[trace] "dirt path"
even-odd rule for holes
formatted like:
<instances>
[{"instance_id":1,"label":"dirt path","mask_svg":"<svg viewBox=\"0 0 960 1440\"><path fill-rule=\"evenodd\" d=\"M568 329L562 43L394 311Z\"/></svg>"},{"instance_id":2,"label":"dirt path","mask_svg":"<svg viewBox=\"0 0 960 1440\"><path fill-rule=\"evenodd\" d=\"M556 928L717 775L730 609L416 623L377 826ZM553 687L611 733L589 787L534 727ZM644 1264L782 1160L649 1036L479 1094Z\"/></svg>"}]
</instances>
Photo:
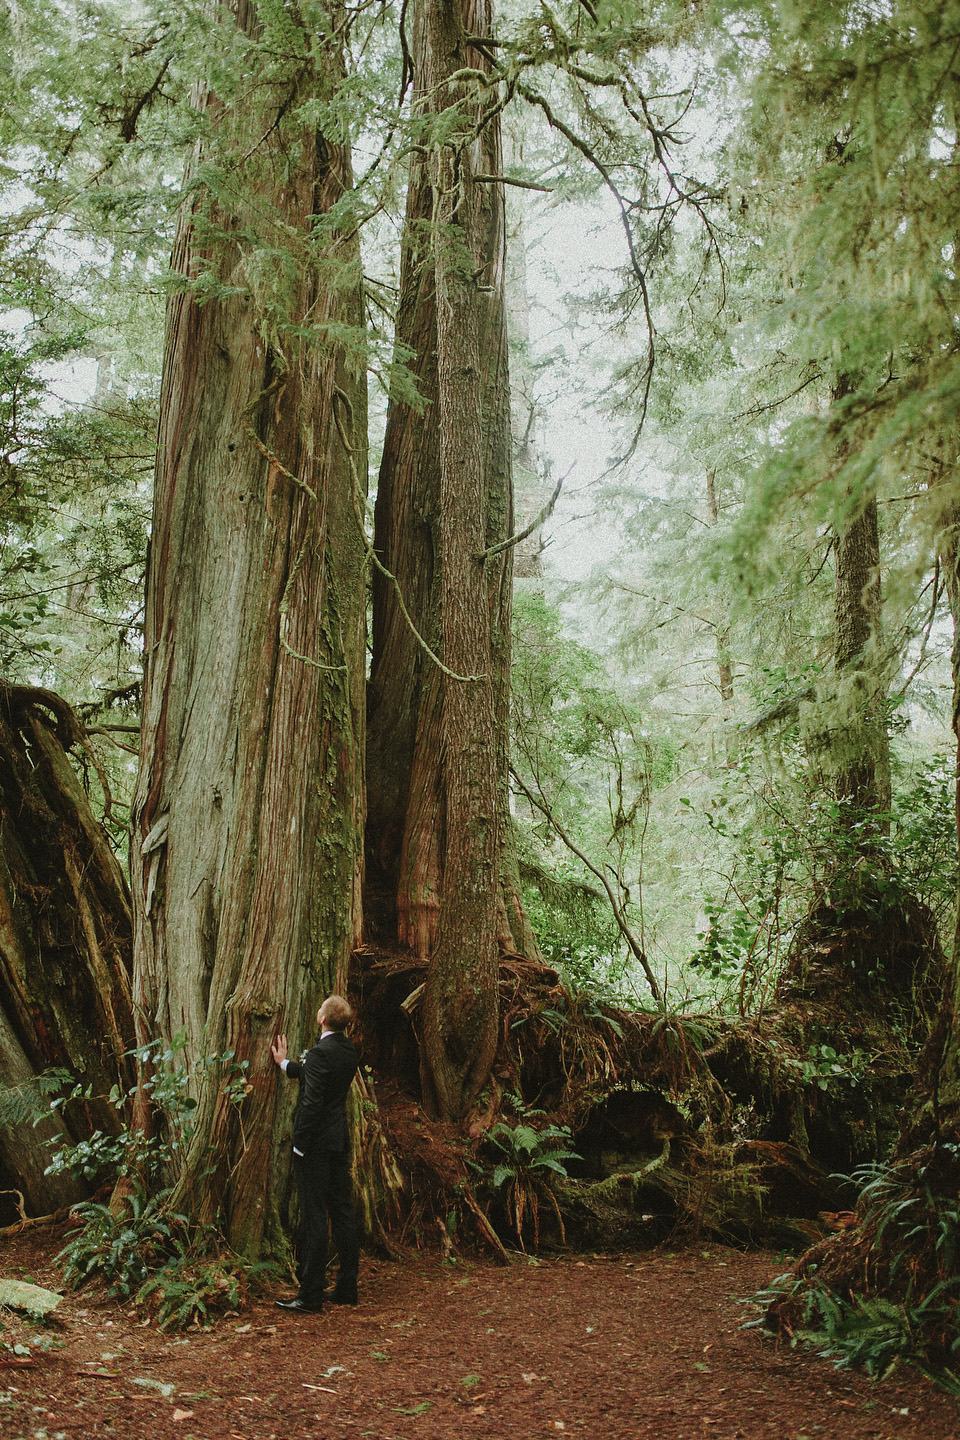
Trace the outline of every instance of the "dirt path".
<instances>
[{"instance_id":1,"label":"dirt path","mask_svg":"<svg viewBox=\"0 0 960 1440\"><path fill-rule=\"evenodd\" d=\"M169 1337L139 1325L136 1316L82 1292L61 1302L56 1323L40 1333L6 1312L2 1339L10 1342L47 1332L64 1345L40 1354L30 1368L0 1367L0 1435L16 1440L73 1440L88 1436L135 1440L333 1440L360 1436L380 1440L520 1440L564 1434L595 1440L749 1440L767 1436L793 1440L942 1440L960 1436L960 1405L906 1370L879 1384L738 1329L746 1315L738 1298L762 1285L780 1268L773 1257L711 1248L615 1257L566 1258L502 1269L478 1264L443 1265L430 1257L399 1265L364 1263L361 1306L297 1317L276 1310L270 1298L209 1331ZM61 1237L36 1234L7 1243L0 1255L1 1273L51 1285L57 1279L48 1262Z\"/></svg>"}]
</instances>

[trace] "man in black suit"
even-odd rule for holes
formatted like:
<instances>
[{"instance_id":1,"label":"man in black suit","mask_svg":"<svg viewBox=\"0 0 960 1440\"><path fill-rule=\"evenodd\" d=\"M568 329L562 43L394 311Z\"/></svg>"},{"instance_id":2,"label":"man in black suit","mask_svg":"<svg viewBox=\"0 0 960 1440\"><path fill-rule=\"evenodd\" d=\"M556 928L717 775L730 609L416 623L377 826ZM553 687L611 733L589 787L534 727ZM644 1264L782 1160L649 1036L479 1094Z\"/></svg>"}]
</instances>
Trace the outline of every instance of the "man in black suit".
<instances>
[{"instance_id":1,"label":"man in black suit","mask_svg":"<svg viewBox=\"0 0 960 1440\"><path fill-rule=\"evenodd\" d=\"M345 999L334 995L326 998L317 1015L320 1037L301 1063L288 1059L286 1034L278 1035L270 1050L275 1062L288 1076L301 1082L300 1098L293 1125L293 1157L300 1209L298 1256L299 1293L293 1300L276 1302L280 1308L296 1312L320 1312L325 1298L337 1304L356 1304L359 1248L352 1201L346 1099L359 1063L356 1049L344 1033L353 1013ZM339 1258L338 1279L332 1294L323 1295L327 1260L327 1223L328 1215Z\"/></svg>"}]
</instances>

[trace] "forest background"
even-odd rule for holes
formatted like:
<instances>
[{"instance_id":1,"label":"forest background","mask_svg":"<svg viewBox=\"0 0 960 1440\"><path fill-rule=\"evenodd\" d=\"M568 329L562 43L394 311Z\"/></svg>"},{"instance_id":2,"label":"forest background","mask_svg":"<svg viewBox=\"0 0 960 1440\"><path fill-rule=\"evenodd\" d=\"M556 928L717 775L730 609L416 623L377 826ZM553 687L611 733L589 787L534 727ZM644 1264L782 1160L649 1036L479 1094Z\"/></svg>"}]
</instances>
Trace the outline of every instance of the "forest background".
<instances>
[{"instance_id":1,"label":"forest background","mask_svg":"<svg viewBox=\"0 0 960 1440\"><path fill-rule=\"evenodd\" d=\"M0 638L11 755L39 762L52 712L117 862L132 881L136 957L115 959L111 1063L44 1049L68 942L18 939L17 907L55 891L24 859L38 812L5 804L7 914L4 1083L24 1106L29 1075L57 1063L83 1076L62 1171L102 1180L107 1160L250 1255L281 1243L282 1184L254 1219L245 1210L275 1151L277 1101L258 1090L270 1028L364 964L376 1073L413 1078L426 1111L491 1141L488 1206L466 1191L482 1235L513 1186L503 1223L524 1243L524 1203L562 1209L534 1166L563 1173L572 1139L588 1150L586 1110L538 1104L555 1092L502 1067L503 959L552 977L534 1011L556 1033L574 1016L624 1043L624 1015L647 1017L682 1055L799 1005L801 1021L771 1033L794 1089L774 1125L751 1131L742 1094L721 1143L785 1144L821 1168L895 1164L868 1177L885 1188L933 1182L913 1156L921 1139L945 1165L953 1105L956 869L954 617L956 613L956 122L960 13L954 5L611 5L455 7L427 1L410 7L7 4L3 111ZM816 1105L847 1112L889 1076L921 1080L909 1124L815 1147ZM294 775L322 774L315 797L283 823L308 849L269 851ZM421 1025L414 1058L394 1000L384 1023L372 974L393 975ZM373 1230L393 1192L385 1120L369 1172ZM657 1089L650 1054L607 1070L608 1089ZM954 1282L953 1234L934 1229L928 1294ZM274 562L259 531L288 480L285 559ZM94 1092L113 1086L135 1092L133 1120L91 1115ZM276 723L257 707L289 671L289 708ZM200 800L224 745L232 787ZM884 1037L838 1019L842 1009L884 1016ZM295 872L289 895L258 908L250 899ZM4 1161L10 1188L30 1194L20 1153ZM954 1313L938 1312L936 1345L950 1351ZM221 1169L201 1162L214 1136L228 1137ZM703 1129L688 1097L670 1123ZM157 1161L131 1152L131 1134L148 1137ZM113 1148L90 1159L91 1124ZM923 1048L935 1012L942 1049ZM866 1245L884 1225L867 1207Z\"/></svg>"}]
</instances>

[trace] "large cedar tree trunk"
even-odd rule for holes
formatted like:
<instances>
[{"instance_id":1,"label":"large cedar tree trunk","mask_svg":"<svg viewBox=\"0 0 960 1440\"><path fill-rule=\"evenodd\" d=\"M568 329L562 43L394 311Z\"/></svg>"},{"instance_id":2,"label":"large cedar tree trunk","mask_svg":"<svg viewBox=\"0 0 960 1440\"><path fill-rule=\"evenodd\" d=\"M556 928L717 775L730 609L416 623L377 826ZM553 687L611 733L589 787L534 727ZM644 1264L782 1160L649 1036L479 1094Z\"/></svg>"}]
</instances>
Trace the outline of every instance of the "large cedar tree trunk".
<instances>
[{"instance_id":1,"label":"large cedar tree trunk","mask_svg":"<svg viewBox=\"0 0 960 1440\"><path fill-rule=\"evenodd\" d=\"M453 74L488 69L483 56L467 43L467 35L490 33L490 0L415 0L412 45L416 112L437 122L436 136L411 158L397 331L426 404L422 410L395 393L391 400L375 517L377 554L394 577L417 629L443 661L443 669L425 653L402 612L394 583L378 573L374 580L373 653L368 712L368 912L376 937L430 959L422 1007L422 1077L426 1104L446 1119L462 1116L489 1075L498 1037L498 947L535 955L535 943L523 914L509 834L507 767L512 549L483 555L511 535L512 517L508 364L504 310L504 221L502 185L474 178L501 174L499 119L481 117L497 93Z\"/></svg>"},{"instance_id":2,"label":"large cedar tree trunk","mask_svg":"<svg viewBox=\"0 0 960 1440\"><path fill-rule=\"evenodd\" d=\"M133 812L132 881L136 930L135 992L141 1041L185 1031L187 1065L228 1049L248 1064L248 1093L240 1115L212 1072L199 1088L196 1130L175 1200L201 1222L217 1222L234 1248L251 1256L273 1237L287 1168L280 1162L293 1087L279 1086L268 1045L279 1028L289 1031L292 1053L311 1040L318 1000L345 979L349 953L359 937L363 807L364 551L356 487L364 474L365 396L362 361L345 353L338 334L362 323L357 236L327 219L352 183L348 151L301 118L334 98L342 73L333 7L328 33L308 33L291 9L281 15L235 0L220 13L234 18L243 43L229 97L200 88L195 101L207 119L178 225L172 269L184 282L169 302L145 637L146 670L141 762Z\"/></svg>"},{"instance_id":3,"label":"large cedar tree trunk","mask_svg":"<svg viewBox=\"0 0 960 1440\"><path fill-rule=\"evenodd\" d=\"M890 809L889 744L884 710L885 688L878 664L882 608L878 509L875 497L870 499L859 514L847 523L837 538L835 598L835 669L841 682L844 753L837 780L837 797L848 803L853 820L882 815ZM877 827L883 829L886 821L876 820Z\"/></svg>"},{"instance_id":4,"label":"large cedar tree trunk","mask_svg":"<svg viewBox=\"0 0 960 1440\"><path fill-rule=\"evenodd\" d=\"M944 987L940 1013L924 1058L919 1077L917 1112L906 1129L906 1147L929 1142L931 1132L935 1142L945 1140L954 1145L960 1142L960 900L958 896L958 907L949 969ZM950 504L944 517L939 542L939 556L953 622L952 675L953 682L952 727L957 741L955 779L955 810L959 852L960 848L960 505Z\"/></svg>"},{"instance_id":5,"label":"large cedar tree trunk","mask_svg":"<svg viewBox=\"0 0 960 1440\"><path fill-rule=\"evenodd\" d=\"M83 746L83 729L65 700L47 690L1 685L0 698L0 1087L28 1096L34 1076L53 1067L67 1069L91 1094L34 1127L29 1118L0 1125L0 1188L20 1190L28 1211L43 1213L80 1198L82 1190L71 1175L45 1175L51 1156L48 1142L58 1132L77 1140L97 1129L115 1133L121 1121L107 1096L114 1085L127 1089L133 1078L128 1052L135 1040L131 996L131 914L126 881L67 752Z\"/></svg>"},{"instance_id":6,"label":"large cedar tree trunk","mask_svg":"<svg viewBox=\"0 0 960 1440\"><path fill-rule=\"evenodd\" d=\"M836 793L843 805L842 824L859 825L866 819L882 832L887 826L884 817L890 806L889 741L885 709L886 685L880 662L882 615L878 502L873 495L842 527L836 540L834 669L837 679L838 714L835 721L838 747ZM835 406L856 389L851 376L842 371L833 385L832 398Z\"/></svg>"}]
</instances>

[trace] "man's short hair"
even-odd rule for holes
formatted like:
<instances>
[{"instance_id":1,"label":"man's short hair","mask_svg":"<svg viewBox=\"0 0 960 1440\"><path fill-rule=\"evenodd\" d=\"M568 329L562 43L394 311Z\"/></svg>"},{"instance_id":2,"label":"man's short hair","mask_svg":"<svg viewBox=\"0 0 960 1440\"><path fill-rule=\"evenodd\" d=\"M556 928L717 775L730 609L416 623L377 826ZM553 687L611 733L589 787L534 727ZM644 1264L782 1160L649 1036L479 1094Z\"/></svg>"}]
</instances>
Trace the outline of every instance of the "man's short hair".
<instances>
[{"instance_id":1,"label":"man's short hair","mask_svg":"<svg viewBox=\"0 0 960 1440\"><path fill-rule=\"evenodd\" d=\"M323 1003L321 1008L324 1024L330 1029L337 1031L345 1030L353 1017L352 1008L344 998L338 995L330 995Z\"/></svg>"}]
</instances>

